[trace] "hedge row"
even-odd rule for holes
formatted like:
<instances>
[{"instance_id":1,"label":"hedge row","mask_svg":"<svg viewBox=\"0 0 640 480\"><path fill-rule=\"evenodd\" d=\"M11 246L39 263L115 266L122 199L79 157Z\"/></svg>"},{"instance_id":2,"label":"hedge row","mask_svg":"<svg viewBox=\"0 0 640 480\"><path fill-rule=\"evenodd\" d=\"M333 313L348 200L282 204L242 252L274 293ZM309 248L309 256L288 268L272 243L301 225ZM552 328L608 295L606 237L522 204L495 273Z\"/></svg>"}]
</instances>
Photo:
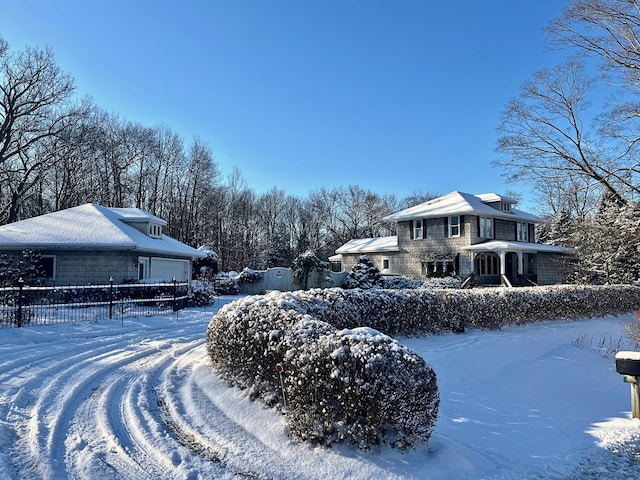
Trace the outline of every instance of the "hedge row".
<instances>
[{"instance_id":1,"label":"hedge row","mask_svg":"<svg viewBox=\"0 0 640 480\"><path fill-rule=\"evenodd\" d=\"M228 381L271 406L279 407L287 400L285 412L291 435L296 438L326 445L344 441L366 448L386 441L401 448L429 438L436 421L439 401L435 372L419 356L388 336L460 332L470 329L496 329L506 325L522 324L551 319L569 319L627 312L640 308L640 286L555 286L550 287L476 289L470 290L358 290L328 289L247 297L226 305L212 318L207 331L207 348L215 369ZM276 365L282 365L283 393Z\"/></svg>"},{"instance_id":2,"label":"hedge row","mask_svg":"<svg viewBox=\"0 0 640 480\"><path fill-rule=\"evenodd\" d=\"M339 328L352 328L365 325L390 335L411 335L462 332L468 329L497 329L503 326L524 324L545 320L582 318L629 312L640 308L640 287L631 285L593 286L581 285L560 285L548 287L493 288L462 290L384 290L380 289L358 290L326 289L294 293L300 311L318 318Z\"/></svg>"}]
</instances>

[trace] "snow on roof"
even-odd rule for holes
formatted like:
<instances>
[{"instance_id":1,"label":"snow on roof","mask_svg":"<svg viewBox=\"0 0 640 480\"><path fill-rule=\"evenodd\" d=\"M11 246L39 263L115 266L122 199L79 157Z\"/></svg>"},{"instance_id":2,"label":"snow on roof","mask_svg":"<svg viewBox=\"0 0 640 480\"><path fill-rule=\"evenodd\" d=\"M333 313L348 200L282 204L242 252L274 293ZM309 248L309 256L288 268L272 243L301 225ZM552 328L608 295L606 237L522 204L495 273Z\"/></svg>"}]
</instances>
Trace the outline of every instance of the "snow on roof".
<instances>
[{"instance_id":1,"label":"snow on roof","mask_svg":"<svg viewBox=\"0 0 640 480\"><path fill-rule=\"evenodd\" d=\"M123 208L105 207L122 217L123 221L128 222L142 222L149 221L165 226L167 225L167 222L163 219L153 215L150 213L145 211L138 208Z\"/></svg>"},{"instance_id":2,"label":"snow on roof","mask_svg":"<svg viewBox=\"0 0 640 480\"><path fill-rule=\"evenodd\" d=\"M203 257L207 255L166 235L161 238L151 238L125 222L152 221L166 225L165 221L139 209L111 208L89 203L80 206L0 226L0 249L122 249L184 257Z\"/></svg>"},{"instance_id":3,"label":"snow on roof","mask_svg":"<svg viewBox=\"0 0 640 480\"><path fill-rule=\"evenodd\" d=\"M460 248L463 250L476 251L488 251L492 252L501 251L527 252L532 253L538 252L553 253L569 254L574 252L574 249L570 248L552 245L524 242L494 240L466 246Z\"/></svg>"},{"instance_id":4,"label":"snow on roof","mask_svg":"<svg viewBox=\"0 0 640 480\"><path fill-rule=\"evenodd\" d=\"M375 253L399 251L398 245L397 236L387 236L385 237L381 237L358 239L351 240L339 248L335 251L337 254L352 253Z\"/></svg>"},{"instance_id":5,"label":"snow on roof","mask_svg":"<svg viewBox=\"0 0 640 480\"><path fill-rule=\"evenodd\" d=\"M539 217L514 208L509 212L497 209L487 204L497 202L516 203L512 199L498 195L494 193L476 195L462 192L455 191L446 195L436 198L385 217L385 221L398 221L421 218L429 218L468 214L485 215L500 218L520 220L538 223L543 222Z\"/></svg>"}]
</instances>

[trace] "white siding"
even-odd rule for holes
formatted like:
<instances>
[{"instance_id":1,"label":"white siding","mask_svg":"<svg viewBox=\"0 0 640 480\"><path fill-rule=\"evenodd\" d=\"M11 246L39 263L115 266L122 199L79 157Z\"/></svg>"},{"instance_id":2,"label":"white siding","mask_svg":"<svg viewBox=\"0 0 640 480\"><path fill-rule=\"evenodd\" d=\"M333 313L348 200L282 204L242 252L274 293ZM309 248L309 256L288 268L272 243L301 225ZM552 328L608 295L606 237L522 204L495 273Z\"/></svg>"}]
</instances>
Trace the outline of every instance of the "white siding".
<instances>
[{"instance_id":1,"label":"white siding","mask_svg":"<svg viewBox=\"0 0 640 480\"><path fill-rule=\"evenodd\" d=\"M190 278L190 264L189 260L183 260L152 257L150 263L150 267L149 277L152 279L162 281L170 281L174 278L178 281L188 281Z\"/></svg>"}]
</instances>

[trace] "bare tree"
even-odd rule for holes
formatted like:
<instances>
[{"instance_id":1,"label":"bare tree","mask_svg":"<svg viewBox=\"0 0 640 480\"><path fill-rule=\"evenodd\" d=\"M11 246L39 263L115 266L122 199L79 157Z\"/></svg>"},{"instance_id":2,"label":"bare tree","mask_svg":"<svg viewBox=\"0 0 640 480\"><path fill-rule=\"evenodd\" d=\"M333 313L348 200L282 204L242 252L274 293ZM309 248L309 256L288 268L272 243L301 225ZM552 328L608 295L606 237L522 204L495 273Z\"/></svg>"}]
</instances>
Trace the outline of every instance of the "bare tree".
<instances>
[{"instance_id":1,"label":"bare tree","mask_svg":"<svg viewBox=\"0 0 640 480\"><path fill-rule=\"evenodd\" d=\"M46 149L56 143L43 144L48 140L61 134L82 116L82 109L73 106L71 102L74 86L71 77L63 73L55 63L51 50L28 49L10 55L7 43L0 38L0 186L3 192L0 207L0 215L6 223L20 219L21 205L43 172L59 159L57 152Z\"/></svg>"},{"instance_id":2,"label":"bare tree","mask_svg":"<svg viewBox=\"0 0 640 480\"><path fill-rule=\"evenodd\" d=\"M542 70L534 74L534 78L523 85L519 98L510 100L504 112L498 130L499 136L497 149L503 156L493 164L505 168L510 180L529 181L539 184L550 181L563 184L572 184L578 177L586 180L586 188L597 186L620 201L625 201L625 191L629 182L622 179L635 169L633 156L626 145L616 145L612 142L607 142L585 126L593 118L588 116L592 106L589 97L596 81L584 74L582 61L573 59L565 64L551 69Z\"/></svg>"},{"instance_id":3,"label":"bare tree","mask_svg":"<svg viewBox=\"0 0 640 480\"><path fill-rule=\"evenodd\" d=\"M332 251L352 239L384 236L392 234L394 226L383 221L383 217L393 212L397 206L397 201L394 196L382 196L355 185L347 187L338 187L331 189L323 188L310 194L310 201L315 213L322 221L320 229L325 235L324 243L326 248Z\"/></svg>"},{"instance_id":4,"label":"bare tree","mask_svg":"<svg viewBox=\"0 0 640 480\"><path fill-rule=\"evenodd\" d=\"M636 0L571 0L559 17L551 21L547 29L551 45L576 47L580 52L595 55L603 60L603 68L608 74L617 73L626 79L625 85L636 87L640 86L640 2Z\"/></svg>"}]
</instances>

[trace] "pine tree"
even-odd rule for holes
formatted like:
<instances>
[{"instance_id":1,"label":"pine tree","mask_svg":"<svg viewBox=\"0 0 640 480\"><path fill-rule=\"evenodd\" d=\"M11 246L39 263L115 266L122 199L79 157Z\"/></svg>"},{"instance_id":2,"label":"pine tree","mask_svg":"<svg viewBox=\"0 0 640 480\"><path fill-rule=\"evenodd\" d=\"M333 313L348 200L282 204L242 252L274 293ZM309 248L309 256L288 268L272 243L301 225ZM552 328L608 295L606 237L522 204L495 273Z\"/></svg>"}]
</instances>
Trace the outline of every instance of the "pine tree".
<instances>
[{"instance_id":1,"label":"pine tree","mask_svg":"<svg viewBox=\"0 0 640 480\"><path fill-rule=\"evenodd\" d=\"M343 288L356 288L369 289L377 286L381 286L383 282L381 273L372 260L367 255L362 255L354 266L352 270L348 275L343 284Z\"/></svg>"},{"instance_id":2,"label":"pine tree","mask_svg":"<svg viewBox=\"0 0 640 480\"><path fill-rule=\"evenodd\" d=\"M303 283L304 290L308 290L308 283L309 275L313 272L327 270L329 266L327 262L325 262L318 258L315 252L311 250L309 250L295 258L293 262L293 275L294 281Z\"/></svg>"}]
</instances>

